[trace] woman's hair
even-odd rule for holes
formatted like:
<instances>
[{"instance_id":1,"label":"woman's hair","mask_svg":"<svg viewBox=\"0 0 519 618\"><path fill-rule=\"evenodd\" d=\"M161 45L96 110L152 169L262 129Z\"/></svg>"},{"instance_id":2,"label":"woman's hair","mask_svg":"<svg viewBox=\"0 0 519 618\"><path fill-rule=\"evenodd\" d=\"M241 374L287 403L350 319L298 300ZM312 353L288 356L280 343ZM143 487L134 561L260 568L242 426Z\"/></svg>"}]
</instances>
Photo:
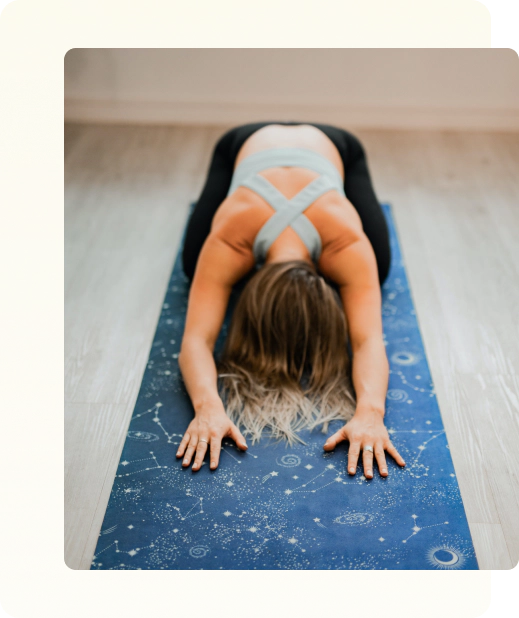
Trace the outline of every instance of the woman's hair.
<instances>
[{"instance_id":1,"label":"woman's hair","mask_svg":"<svg viewBox=\"0 0 519 618\"><path fill-rule=\"evenodd\" d=\"M328 431L328 423L333 420L349 420L354 412L347 341L346 321L337 292L330 287L311 264L303 261L290 261L265 265L249 280L239 298L235 308L219 365L223 399L229 416L254 442L260 439L263 429L269 428L273 437L286 438L291 445L295 441L305 442L296 434L299 430L323 424L323 432Z\"/></svg>"}]
</instances>

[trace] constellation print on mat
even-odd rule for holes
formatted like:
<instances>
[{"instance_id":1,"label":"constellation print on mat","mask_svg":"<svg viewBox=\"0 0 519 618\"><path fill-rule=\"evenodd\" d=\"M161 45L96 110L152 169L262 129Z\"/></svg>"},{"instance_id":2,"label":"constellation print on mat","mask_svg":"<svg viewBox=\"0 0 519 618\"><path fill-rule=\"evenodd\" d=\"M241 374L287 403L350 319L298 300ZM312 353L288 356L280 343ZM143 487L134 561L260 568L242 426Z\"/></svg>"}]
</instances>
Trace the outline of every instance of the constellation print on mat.
<instances>
[{"instance_id":1,"label":"constellation print on mat","mask_svg":"<svg viewBox=\"0 0 519 618\"><path fill-rule=\"evenodd\" d=\"M424 529L430 528L443 525L447 525L450 523L447 521L443 522L426 526L419 527L416 522L416 520L418 516L413 514L411 517L412 517L414 521L414 525L412 529L414 531L407 538L402 540L403 543L407 543L411 537L415 536L416 535L421 531Z\"/></svg>"},{"instance_id":2,"label":"constellation print on mat","mask_svg":"<svg viewBox=\"0 0 519 618\"><path fill-rule=\"evenodd\" d=\"M155 462L156 466L152 467L147 467L137 470L119 474L116 475L118 478L131 476L140 472L158 469L167 468L167 466L163 466L159 465L156 457L153 451L150 452L151 457L147 457L134 460L127 461L127 460L122 461L119 465L124 467L133 463L152 460Z\"/></svg>"},{"instance_id":3,"label":"constellation print on mat","mask_svg":"<svg viewBox=\"0 0 519 618\"><path fill-rule=\"evenodd\" d=\"M285 494L289 495L293 493L316 493L316 491L323 489L332 483L343 482L344 475L342 475L335 470L335 466L332 464L328 464L324 470L317 475L312 478L304 483L298 486L291 489L287 488L285 491ZM326 473L332 471L338 475L330 481L325 484L318 486L311 484ZM311 489L306 489L309 485Z\"/></svg>"},{"instance_id":4,"label":"constellation print on mat","mask_svg":"<svg viewBox=\"0 0 519 618\"><path fill-rule=\"evenodd\" d=\"M153 407L150 408L144 412L137 414L132 417L132 420L143 417L148 414L153 413L153 422L162 430L164 434L167 438L167 442L176 445L180 444L181 439L183 434L172 433L170 434L167 432L162 423L160 417L160 410L163 405L161 402L156 402Z\"/></svg>"},{"instance_id":5,"label":"constellation print on mat","mask_svg":"<svg viewBox=\"0 0 519 618\"><path fill-rule=\"evenodd\" d=\"M176 506L172 506L173 509L178 512L179 517L183 521L190 517L194 517L195 516L203 513L203 497L200 497L190 509L183 515L182 515L180 507ZM199 507L199 511L191 513L196 507ZM166 506L170 506L168 503Z\"/></svg>"}]
</instances>

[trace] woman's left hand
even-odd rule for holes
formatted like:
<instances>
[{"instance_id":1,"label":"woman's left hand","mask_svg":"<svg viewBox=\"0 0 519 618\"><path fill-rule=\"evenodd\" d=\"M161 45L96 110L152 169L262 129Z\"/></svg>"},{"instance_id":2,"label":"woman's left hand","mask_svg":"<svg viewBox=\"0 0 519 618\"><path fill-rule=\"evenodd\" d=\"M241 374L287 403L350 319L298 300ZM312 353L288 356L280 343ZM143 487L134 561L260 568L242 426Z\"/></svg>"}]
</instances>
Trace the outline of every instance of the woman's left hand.
<instances>
[{"instance_id":1,"label":"woman's left hand","mask_svg":"<svg viewBox=\"0 0 519 618\"><path fill-rule=\"evenodd\" d=\"M354 476L357 466L358 460L361 450L366 446L372 446L373 452L362 450L362 457L365 477L369 479L373 478L373 463L375 455L381 476L386 477L388 474L385 456L385 450L392 456L400 466L405 466L405 462L389 439L389 435L383 421L383 417L379 411L358 408L352 419L328 439L324 445L325 451L332 451L340 441L346 440L350 442L348 457L348 473Z\"/></svg>"}]
</instances>

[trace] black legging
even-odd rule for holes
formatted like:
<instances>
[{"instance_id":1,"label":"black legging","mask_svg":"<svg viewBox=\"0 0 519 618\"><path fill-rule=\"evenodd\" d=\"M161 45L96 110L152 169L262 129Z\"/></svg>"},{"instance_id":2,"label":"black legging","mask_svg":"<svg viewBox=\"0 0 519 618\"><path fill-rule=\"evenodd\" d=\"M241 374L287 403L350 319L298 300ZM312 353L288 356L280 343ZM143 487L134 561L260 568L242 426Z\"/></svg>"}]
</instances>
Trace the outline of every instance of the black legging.
<instances>
[{"instance_id":1,"label":"black legging","mask_svg":"<svg viewBox=\"0 0 519 618\"><path fill-rule=\"evenodd\" d=\"M232 180L234 165L239 150L247 138L260 128L270 124L294 125L310 124L325 133L337 147L343 162L345 175L344 184L345 194L357 211L361 219L364 231L373 247L377 262L380 284L384 282L388 273L391 259L388 230L384 214L377 199L371 182L364 150L358 138L345 130L330 125L295 122L261 122L247 124L235 127L224 134L215 146L207 178L204 187L187 226L183 252L183 269L189 279L193 278L197 261L204 242L209 234L212 220L217 209L226 197Z\"/></svg>"}]
</instances>

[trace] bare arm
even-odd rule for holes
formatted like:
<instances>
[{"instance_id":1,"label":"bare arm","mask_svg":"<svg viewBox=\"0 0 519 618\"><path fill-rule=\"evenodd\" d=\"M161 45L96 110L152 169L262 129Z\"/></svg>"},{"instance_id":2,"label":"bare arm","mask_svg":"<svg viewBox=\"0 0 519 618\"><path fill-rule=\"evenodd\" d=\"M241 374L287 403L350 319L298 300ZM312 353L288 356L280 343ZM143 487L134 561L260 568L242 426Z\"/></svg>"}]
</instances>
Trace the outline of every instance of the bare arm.
<instances>
[{"instance_id":1,"label":"bare arm","mask_svg":"<svg viewBox=\"0 0 519 618\"><path fill-rule=\"evenodd\" d=\"M215 342L222 325L232 286L220 273L225 271L225 264L222 264L222 270L218 273L221 256L227 253L225 246L220 246L221 242L213 237L209 237L201 253L199 267L190 290L186 320L179 358L179 364L184 381L196 413L209 406L221 403L217 389L217 374L213 354Z\"/></svg>"},{"instance_id":2,"label":"bare arm","mask_svg":"<svg viewBox=\"0 0 519 618\"><path fill-rule=\"evenodd\" d=\"M351 421L329 439L325 445L326 449L334 448L337 443L347 438L350 442L348 461L348 471L354 475L361 449L365 446L372 446L382 476L387 476L387 467L384 450L388 451L400 465L405 465L403 460L389 440L389 436L383 422L388 381L389 367L384 344L381 311L381 294L375 257L370 244L364 234L360 234L358 239L332 257L328 265L328 273L340 285L340 294L347 320L349 336L353 354L352 365L352 377L357 400L356 411ZM363 461L366 478L373 478L373 454L369 451L363 451Z\"/></svg>"},{"instance_id":3,"label":"bare arm","mask_svg":"<svg viewBox=\"0 0 519 618\"><path fill-rule=\"evenodd\" d=\"M340 287L340 293L347 319L349 336L353 354L352 365L352 375L357 401L357 410L370 409L384 416L388 379L389 368L383 338L381 311L381 294L378 279L374 277L372 265L363 256L367 251L353 247L349 259L353 261L353 252L358 251L359 255L356 261L355 280Z\"/></svg>"},{"instance_id":4,"label":"bare arm","mask_svg":"<svg viewBox=\"0 0 519 618\"><path fill-rule=\"evenodd\" d=\"M217 388L217 372L213 354L214 346L222 325L233 284L249 271L253 264L253 256L246 251L241 251L222 240L223 234L210 233L201 251L189 296L185 328L179 358L180 369L195 412L195 417L188 428L178 449L177 457L184 456L183 465L188 466L195 451L194 471L200 468L209 443L211 455L211 469L217 468L222 438L226 436L233 438L241 449L247 448L246 442L243 436L227 416Z\"/></svg>"}]
</instances>

